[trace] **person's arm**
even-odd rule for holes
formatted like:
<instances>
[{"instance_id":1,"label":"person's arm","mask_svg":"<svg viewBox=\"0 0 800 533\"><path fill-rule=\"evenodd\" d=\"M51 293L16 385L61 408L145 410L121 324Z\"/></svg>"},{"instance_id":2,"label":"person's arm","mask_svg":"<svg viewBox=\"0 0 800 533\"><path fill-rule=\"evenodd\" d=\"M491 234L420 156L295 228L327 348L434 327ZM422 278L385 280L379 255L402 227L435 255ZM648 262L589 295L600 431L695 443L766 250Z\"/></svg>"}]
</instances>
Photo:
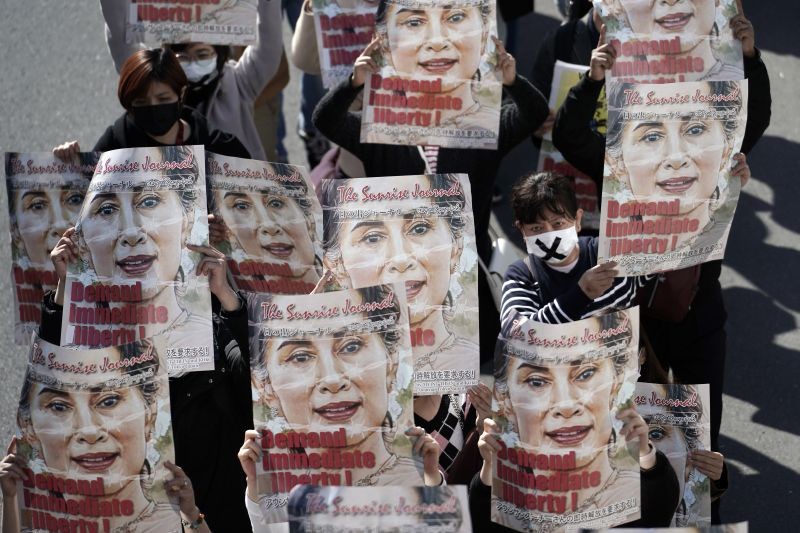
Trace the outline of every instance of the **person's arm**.
<instances>
[{"instance_id":1,"label":"person's arm","mask_svg":"<svg viewBox=\"0 0 800 533\"><path fill-rule=\"evenodd\" d=\"M547 100L549 100L552 83L553 73L556 61L555 54L555 48L556 32L550 32L545 38L537 54L533 67L530 80L534 87L538 89Z\"/></svg>"},{"instance_id":2,"label":"person's arm","mask_svg":"<svg viewBox=\"0 0 800 533\"><path fill-rule=\"evenodd\" d=\"M266 85L273 77L278 69L283 51L282 40L282 27L281 4L280 0L258 0L257 42L247 47L233 69L237 87L242 98L253 103Z\"/></svg>"},{"instance_id":3,"label":"person's arm","mask_svg":"<svg viewBox=\"0 0 800 533\"><path fill-rule=\"evenodd\" d=\"M747 121L741 148L741 152L746 154L750 152L760 139L770 124L771 116L771 89L769 77L766 66L762 60L760 51L756 49L753 57L744 56L744 66L745 76L748 81L748 92Z\"/></svg>"},{"instance_id":4,"label":"person's arm","mask_svg":"<svg viewBox=\"0 0 800 533\"><path fill-rule=\"evenodd\" d=\"M554 127L552 132L553 144L570 164L590 177L597 184L598 190L602 190L602 183L605 154L605 136L592 130L591 126L600 93L604 85L604 80L595 81L587 75L583 75L579 83L571 88L564 102L557 112Z\"/></svg>"},{"instance_id":5,"label":"person's arm","mask_svg":"<svg viewBox=\"0 0 800 533\"><path fill-rule=\"evenodd\" d=\"M549 108L546 98L525 78L517 74L512 84L503 86L511 101L503 105L501 110L498 150L502 155L508 152L521 142L532 135L547 119L549 114Z\"/></svg>"},{"instance_id":6,"label":"person's arm","mask_svg":"<svg viewBox=\"0 0 800 533\"><path fill-rule=\"evenodd\" d=\"M130 4L130 0L100 0L101 9L105 23L105 32L106 42L117 72L119 72L123 64L128 57L139 50L147 48L142 43L126 43L125 30L127 14Z\"/></svg>"},{"instance_id":7,"label":"person's arm","mask_svg":"<svg viewBox=\"0 0 800 533\"><path fill-rule=\"evenodd\" d=\"M310 0L304 0L300 15L297 22L292 39L289 57L292 64L302 71L309 74L317 75L321 75L321 70L314 17Z\"/></svg>"},{"instance_id":8,"label":"person's arm","mask_svg":"<svg viewBox=\"0 0 800 533\"><path fill-rule=\"evenodd\" d=\"M641 518L638 522L640 526L655 527L665 527L669 526L680 500L680 486L675 472L666 456L660 451L655 452L655 465L648 469L641 468Z\"/></svg>"},{"instance_id":9,"label":"person's arm","mask_svg":"<svg viewBox=\"0 0 800 533\"><path fill-rule=\"evenodd\" d=\"M501 307L500 314L501 322L507 319L514 309L523 316L544 323L562 323L580 320L583 311L592 301L577 284L550 302L541 301L538 284L532 279L532 275L523 261L518 261L510 266L506 274L502 288Z\"/></svg>"},{"instance_id":10,"label":"person's arm","mask_svg":"<svg viewBox=\"0 0 800 533\"><path fill-rule=\"evenodd\" d=\"M351 153L361 160L362 156L362 145L360 140L361 122L360 115L350 112L349 108L362 90L364 86L352 87L350 79L346 79L331 89L319 102L313 113L312 120L316 129L332 142Z\"/></svg>"},{"instance_id":11,"label":"person's arm","mask_svg":"<svg viewBox=\"0 0 800 533\"><path fill-rule=\"evenodd\" d=\"M254 103L254 107L258 108L266 104L278 95L290 83L290 73L288 61L285 53L282 52L278 70L273 78L267 84L259 95Z\"/></svg>"}]
</instances>

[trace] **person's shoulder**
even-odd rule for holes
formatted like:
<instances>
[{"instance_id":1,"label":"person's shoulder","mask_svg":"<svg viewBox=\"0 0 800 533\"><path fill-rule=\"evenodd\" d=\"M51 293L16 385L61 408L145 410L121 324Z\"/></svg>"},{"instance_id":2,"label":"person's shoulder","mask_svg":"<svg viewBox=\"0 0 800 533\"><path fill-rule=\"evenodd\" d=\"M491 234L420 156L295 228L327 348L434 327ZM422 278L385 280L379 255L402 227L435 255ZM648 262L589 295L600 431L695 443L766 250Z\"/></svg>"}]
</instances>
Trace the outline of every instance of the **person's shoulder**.
<instances>
[{"instance_id":1,"label":"person's shoulder","mask_svg":"<svg viewBox=\"0 0 800 533\"><path fill-rule=\"evenodd\" d=\"M206 117L196 110L187 106L187 111L182 117L189 123L192 130L191 139L198 144L202 144L210 151L217 154L233 157L250 158L250 154L238 138L234 135L225 131L211 128Z\"/></svg>"},{"instance_id":2,"label":"person's shoulder","mask_svg":"<svg viewBox=\"0 0 800 533\"><path fill-rule=\"evenodd\" d=\"M526 264L524 259L520 259L510 264L505 273L504 281L529 281L531 277L530 271Z\"/></svg>"},{"instance_id":3,"label":"person's shoulder","mask_svg":"<svg viewBox=\"0 0 800 533\"><path fill-rule=\"evenodd\" d=\"M125 131L126 113L119 116L112 125L108 126L101 136L95 144L93 151L105 152L106 151L125 147Z\"/></svg>"}]
</instances>

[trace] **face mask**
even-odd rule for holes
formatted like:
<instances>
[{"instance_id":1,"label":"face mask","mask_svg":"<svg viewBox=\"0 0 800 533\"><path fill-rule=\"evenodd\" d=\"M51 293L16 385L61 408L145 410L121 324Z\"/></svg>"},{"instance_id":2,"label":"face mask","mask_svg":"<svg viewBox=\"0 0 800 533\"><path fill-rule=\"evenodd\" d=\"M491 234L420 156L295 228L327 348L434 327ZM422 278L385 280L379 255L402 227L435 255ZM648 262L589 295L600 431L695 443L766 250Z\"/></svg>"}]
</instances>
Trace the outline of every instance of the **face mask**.
<instances>
[{"instance_id":1,"label":"face mask","mask_svg":"<svg viewBox=\"0 0 800 533\"><path fill-rule=\"evenodd\" d=\"M525 242L528 253L548 263L558 263L564 261L578 243L578 235L574 226L561 230L548 232L537 235L525 237Z\"/></svg>"},{"instance_id":2,"label":"face mask","mask_svg":"<svg viewBox=\"0 0 800 533\"><path fill-rule=\"evenodd\" d=\"M207 83L213 80L217 75L217 57L213 57L208 59L180 63L189 82L193 83L197 83L206 78L203 82Z\"/></svg>"},{"instance_id":3,"label":"face mask","mask_svg":"<svg viewBox=\"0 0 800 533\"><path fill-rule=\"evenodd\" d=\"M161 136L168 132L171 127L179 120L181 111L181 102L179 100L175 102L165 104L141 106L135 106L131 108L130 112L136 125L144 131L152 136Z\"/></svg>"}]
</instances>

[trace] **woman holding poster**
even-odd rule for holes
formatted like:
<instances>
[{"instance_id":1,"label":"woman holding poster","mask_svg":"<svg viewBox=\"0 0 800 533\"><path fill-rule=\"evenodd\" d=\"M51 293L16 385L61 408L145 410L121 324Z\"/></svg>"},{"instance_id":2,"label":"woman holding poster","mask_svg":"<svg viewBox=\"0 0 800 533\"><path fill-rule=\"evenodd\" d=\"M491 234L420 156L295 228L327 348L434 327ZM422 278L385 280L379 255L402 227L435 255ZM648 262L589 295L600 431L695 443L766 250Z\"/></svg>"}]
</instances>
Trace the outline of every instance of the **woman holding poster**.
<instances>
[{"instance_id":1,"label":"woman holding poster","mask_svg":"<svg viewBox=\"0 0 800 533\"><path fill-rule=\"evenodd\" d=\"M180 518L165 492L158 490L166 480L167 469L182 473L170 464L173 453L166 370L152 344L142 342L101 350L83 350L63 349L37 339L33 344L19 403L17 449L25 464L23 486L25 497L21 501L22 531L45 529L53 517L98 526L104 531L180 531ZM62 493L64 498L57 506L42 486L52 486L49 490Z\"/></svg>"},{"instance_id":2,"label":"woman holding poster","mask_svg":"<svg viewBox=\"0 0 800 533\"><path fill-rule=\"evenodd\" d=\"M477 256L470 249L474 241L465 189L467 183L456 174L436 174L382 179L328 180L323 184L325 265L334 275L339 286L356 288L401 281L405 283L407 300L409 305L415 372L472 368L474 374L466 385L455 383L438 391L414 388L419 393L455 392L477 383L479 348L475 338L477 314L471 307L477 307L477 298L464 279L464 275L477 269ZM457 328L455 314L462 319ZM360 213L358 217L349 217L349 213ZM463 318L471 319L464 328Z\"/></svg>"}]
</instances>

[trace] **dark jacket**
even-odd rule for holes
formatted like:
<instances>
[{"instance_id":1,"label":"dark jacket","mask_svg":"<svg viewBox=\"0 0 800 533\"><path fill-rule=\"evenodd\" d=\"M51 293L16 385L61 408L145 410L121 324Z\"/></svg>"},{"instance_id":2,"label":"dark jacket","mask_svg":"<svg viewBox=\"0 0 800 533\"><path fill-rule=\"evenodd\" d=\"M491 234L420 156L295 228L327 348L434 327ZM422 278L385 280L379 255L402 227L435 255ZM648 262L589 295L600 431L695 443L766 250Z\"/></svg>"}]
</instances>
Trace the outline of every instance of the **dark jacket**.
<instances>
[{"instance_id":1,"label":"dark jacket","mask_svg":"<svg viewBox=\"0 0 800 533\"><path fill-rule=\"evenodd\" d=\"M210 129L205 117L190 107L184 106L180 117L190 125L189 137L184 144L189 145L204 145L206 150L221 155L244 158L250 158L250 154L244 146L234 135L218 130ZM126 112L115 121L113 125L109 126L94 146L93 150L102 152L115 149L139 147L164 146L156 141L137 126Z\"/></svg>"},{"instance_id":2,"label":"dark jacket","mask_svg":"<svg viewBox=\"0 0 800 533\"><path fill-rule=\"evenodd\" d=\"M491 254L491 242L487 234L491 209L491 198L498 168L503 157L513 148L539 127L549 114L546 100L524 77L518 76L513 84L504 88L504 93L511 98L505 100L501 108L498 150L440 148L436 167L439 173L467 173L470 181L479 254L486 260ZM416 146L406 146L382 144L367 144L360 141L361 115L348 110L363 88L352 88L349 79L336 86L324 96L315 109L313 119L315 127L331 141L352 153L362 161L367 177L425 174L425 164Z\"/></svg>"},{"instance_id":3,"label":"dark jacket","mask_svg":"<svg viewBox=\"0 0 800 533\"><path fill-rule=\"evenodd\" d=\"M664 454L657 450L655 467L641 472L641 519L627 523L623 527L668 527L680 501L680 486L674 470ZM480 474L476 474L472 480L469 489L469 504L473 530L481 532L504 532L513 530L491 521L491 487L484 485L480 479Z\"/></svg>"},{"instance_id":4,"label":"dark jacket","mask_svg":"<svg viewBox=\"0 0 800 533\"><path fill-rule=\"evenodd\" d=\"M180 377L169 379L171 411L176 458L176 464L182 467L192 482L195 492L196 505L205 514L211 529L216 532L250 532L250 522L244 503L245 477L237 457L246 430L253 427L247 321L245 305L235 312L227 313L221 309L218 300L212 296L215 370L188 373ZM50 344L60 345L63 306L55 304L52 290L44 296L39 336Z\"/></svg>"}]
</instances>

